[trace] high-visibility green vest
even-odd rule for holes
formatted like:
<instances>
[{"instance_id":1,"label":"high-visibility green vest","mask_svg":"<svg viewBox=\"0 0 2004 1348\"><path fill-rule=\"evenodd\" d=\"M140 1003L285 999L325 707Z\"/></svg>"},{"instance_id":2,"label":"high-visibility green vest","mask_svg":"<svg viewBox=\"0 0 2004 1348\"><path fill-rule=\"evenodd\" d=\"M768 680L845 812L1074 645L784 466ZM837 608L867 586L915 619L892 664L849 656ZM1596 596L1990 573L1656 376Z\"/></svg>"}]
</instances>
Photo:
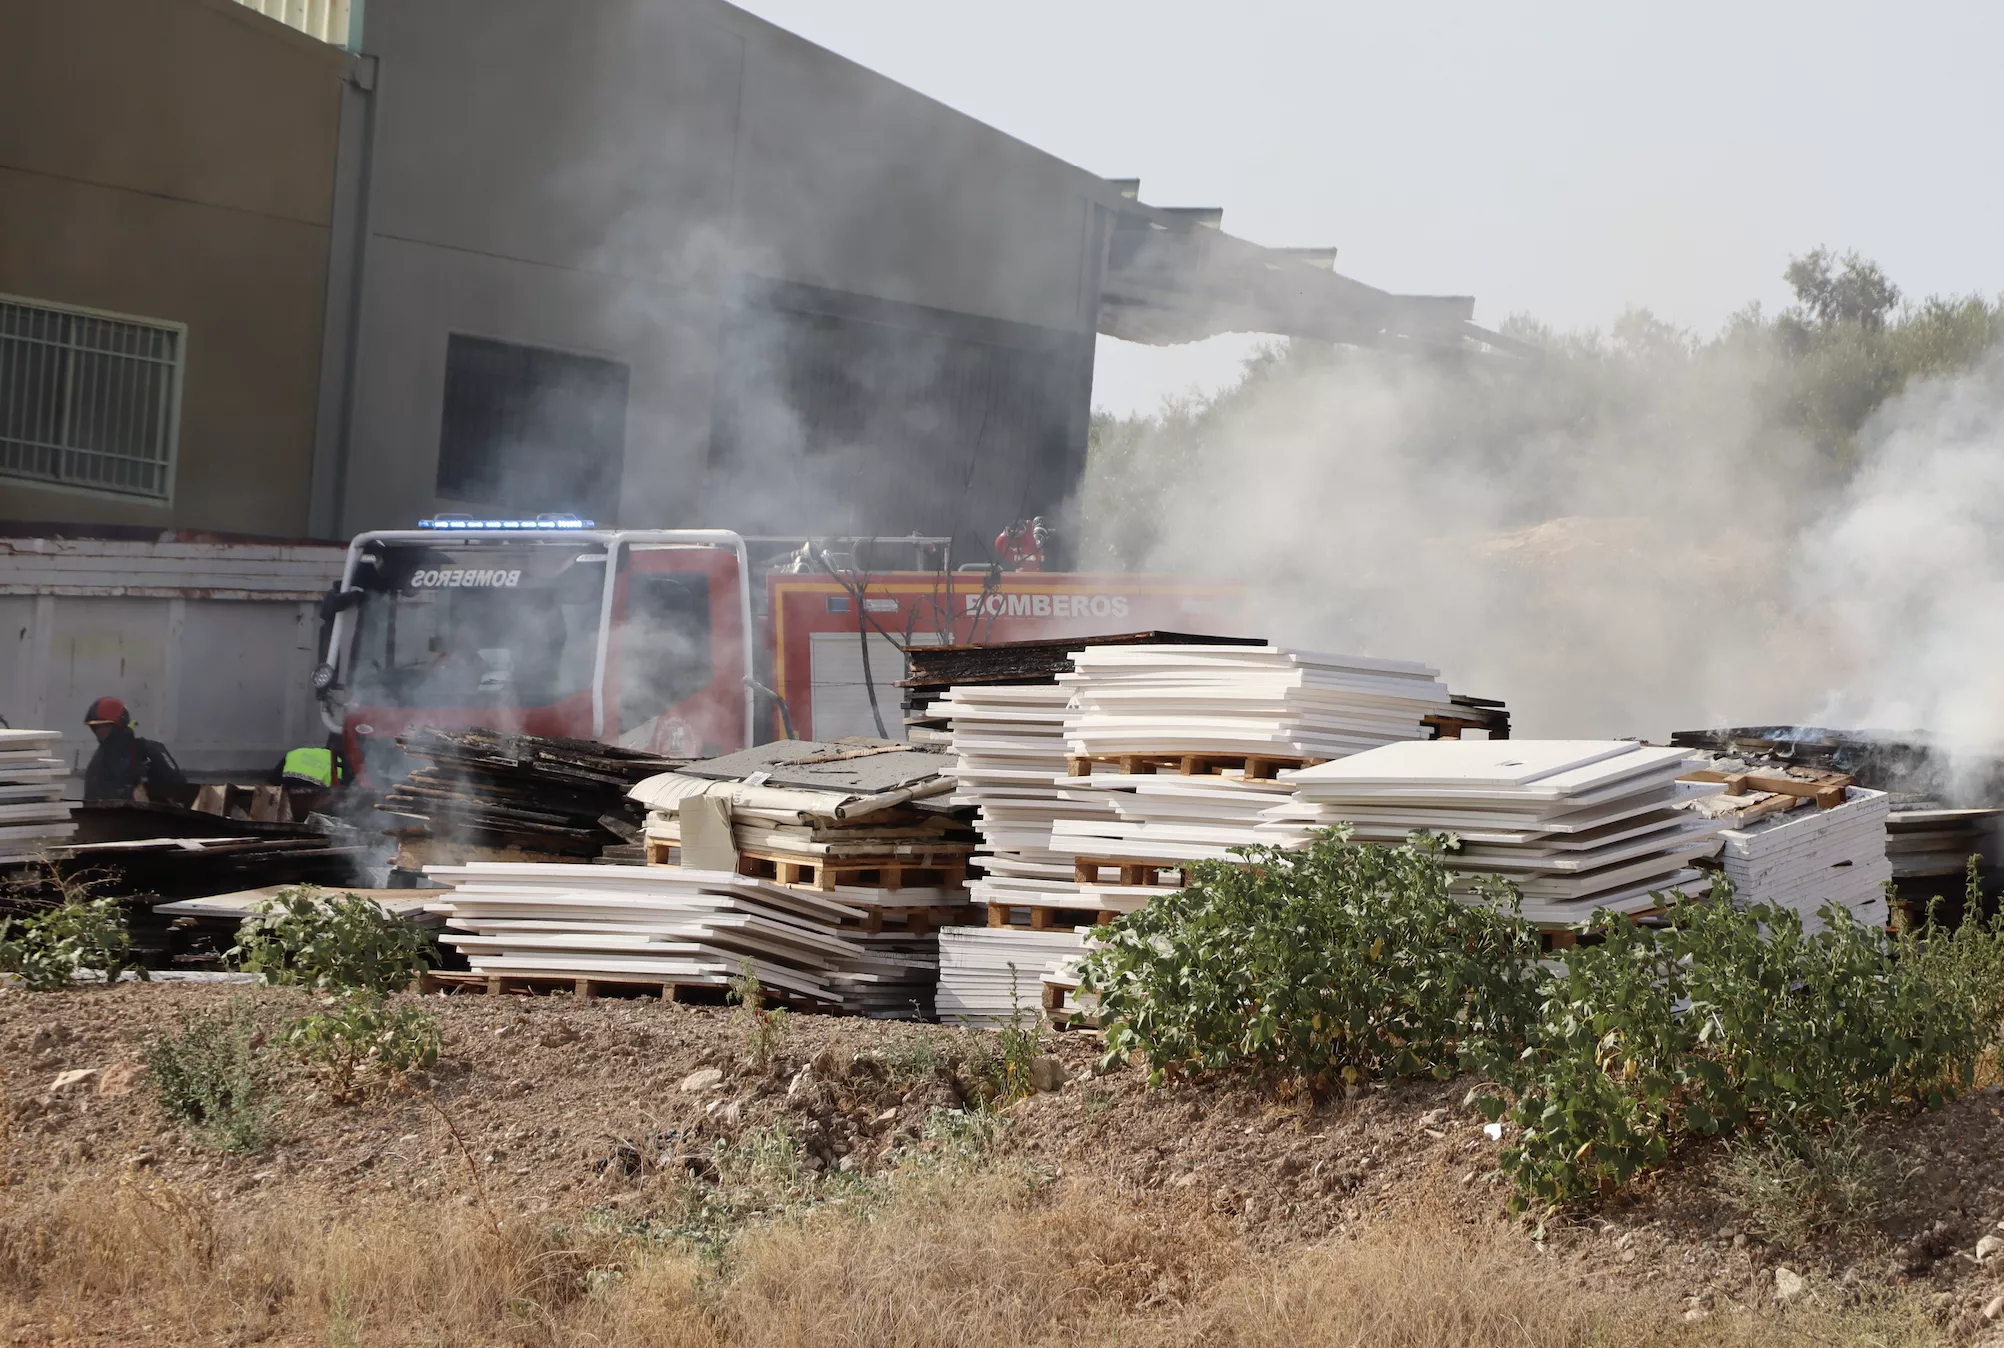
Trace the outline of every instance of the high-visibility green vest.
<instances>
[{"instance_id":1,"label":"high-visibility green vest","mask_svg":"<svg viewBox=\"0 0 2004 1348\"><path fill-rule=\"evenodd\" d=\"M282 775L287 778L310 780L325 786L334 786L333 754L328 748L295 748L286 754L282 768Z\"/></svg>"}]
</instances>

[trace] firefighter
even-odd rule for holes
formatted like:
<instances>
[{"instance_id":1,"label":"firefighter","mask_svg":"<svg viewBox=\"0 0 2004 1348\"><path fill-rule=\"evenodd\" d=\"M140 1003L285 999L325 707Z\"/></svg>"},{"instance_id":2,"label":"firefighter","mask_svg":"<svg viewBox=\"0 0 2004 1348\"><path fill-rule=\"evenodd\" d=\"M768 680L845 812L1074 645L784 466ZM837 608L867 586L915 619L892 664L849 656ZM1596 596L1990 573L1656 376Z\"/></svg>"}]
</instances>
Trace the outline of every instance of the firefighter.
<instances>
[{"instance_id":1,"label":"firefighter","mask_svg":"<svg viewBox=\"0 0 2004 1348\"><path fill-rule=\"evenodd\" d=\"M329 745L321 747L301 747L290 750L273 770L269 779L271 784L328 791L346 783L348 776L344 759L330 741Z\"/></svg>"},{"instance_id":2,"label":"firefighter","mask_svg":"<svg viewBox=\"0 0 2004 1348\"><path fill-rule=\"evenodd\" d=\"M87 709L85 723L92 731L99 745L86 769L84 788L85 801L130 801L139 785L181 785L187 779L163 743L138 737L127 707L117 697L99 697Z\"/></svg>"}]
</instances>

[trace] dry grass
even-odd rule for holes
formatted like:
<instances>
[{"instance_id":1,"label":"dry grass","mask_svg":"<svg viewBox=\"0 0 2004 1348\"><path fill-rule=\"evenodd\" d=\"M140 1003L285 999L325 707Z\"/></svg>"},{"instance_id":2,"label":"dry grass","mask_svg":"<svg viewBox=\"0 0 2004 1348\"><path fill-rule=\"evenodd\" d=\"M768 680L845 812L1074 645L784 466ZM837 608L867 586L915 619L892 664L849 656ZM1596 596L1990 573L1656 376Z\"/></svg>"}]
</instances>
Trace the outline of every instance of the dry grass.
<instances>
[{"instance_id":1,"label":"dry grass","mask_svg":"<svg viewBox=\"0 0 2004 1348\"><path fill-rule=\"evenodd\" d=\"M1281 1256L1259 1256L1201 1214L1137 1205L1079 1189L1051 1199L999 1174L917 1176L879 1202L822 1208L802 1218L742 1233L721 1262L631 1235L513 1221L497 1233L475 1207L407 1204L336 1211L305 1194L222 1208L197 1193L106 1176L35 1196L0 1193L0 1340L36 1344L100 1334L161 1344L253 1339L331 1345L518 1343L602 1348L1009 1347L1094 1343L1166 1348L1296 1348L1320 1344L1404 1348L1626 1348L1630 1345L1873 1343L1884 1348L1935 1341L1939 1333L1904 1302L1871 1314L1802 1308L1784 1316L1724 1313L1687 1327L1671 1305L1583 1290L1509 1231L1425 1223Z\"/></svg>"}]
</instances>

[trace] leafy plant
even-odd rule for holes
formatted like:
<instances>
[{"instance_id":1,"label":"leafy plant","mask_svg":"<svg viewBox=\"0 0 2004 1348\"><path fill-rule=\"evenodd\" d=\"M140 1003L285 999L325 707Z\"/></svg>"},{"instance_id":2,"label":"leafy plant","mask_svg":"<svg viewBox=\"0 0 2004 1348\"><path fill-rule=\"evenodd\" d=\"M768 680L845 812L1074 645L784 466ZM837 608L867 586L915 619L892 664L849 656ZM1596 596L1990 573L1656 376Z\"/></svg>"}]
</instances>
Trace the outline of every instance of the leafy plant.
<instances>
[{"instance_id":1,"label":"leafy plant","mask_svg":"<svg viewBox=\"0 0 2004 1348\"><path fill-rule=\"evenodd\" d=\"M739 1005L738 1017L747 1025L746 1055L753 1066L761 1070L770 1066L776 1057L788 1030L788 1013L784 1008L768 1006L755 968L751 960L745 958L740 965L740 971L729 980L729 998Z\"/></svg>"},{"instance_id":2,"label":"leafy plant","mask_svg":"<svg viewBox=\"0 0 2004 1348\"><path fill-rule=\"evenodd\" d=\"M289 1048L303 1061L314 1067L337 1099L353 1094L364 1076L390 1076L435 1066L443 1037L438 1017L415 1006L388 1007L372 994L358 994L332 1004L331 1010L299 1017L289 1024L284 1038Z\"/></svg>"},{"instance_id":3,"label":"leafy plant","mask_svg":"<svg viewBox=\"0 0 2004 1348\"><path fill-rule=\"evenodd\" d=\"M184 1121L205 1143L227 1151L255 1152L264 1150L272 1140L278 1109L271 1097L268 1065L261 1050L264 1036L254 1012L245 1002L235 1000L227 1010L182 1017L179 1031L156 1039L147 1049L146 1058L159 1104L171 1116Z\"/></svg>"},{"instance_id":4,"label":"leafy plant","mask_svg":"<svg viewBox=\"0 0 2004 1348\"><path fill-rule=\"evenodd\" d=\"M1098 996L1110 1061L1142 1054L1156 1083L1173 1076L1248 1069L1321 1089L1386 1076L1452 1076L1466 1040L1512 1041L1533 1010L1538 940L1506 888L1483 887L1483 903L1465 904L1451 894L1444 839L1420 835L1398 848L1351 844L1345 830L1330 830L1301 852L1250 848L1243 864L1199 863L1192 884L1103 929L1083 964L1081 994Z\"/></svg>"},{"instance_id":5,"label":"leafy plant","mask_svg":"<svg viewBox=\"0 0 2004 1348\"><path fill-rule=\"evenodd\" d=\"M404 989L436 961L436 950L428 934L385 913L379 905L353 893L329 893L310 886L286 887L244 919L229 957L238 967L258 974L268 984L298 984L317 989L356 989L385 994Z\"/></svg>"},{"instance_id":6,"label":"leafy plant","mask_svg":"<svg viewBox=\"0 0 2004 1348\"><path fill-rule=\"evenodd\" d=\"M1825 1131L1776 1130L1735 1145L1718 1171L1716 1184L1721 1193L1765 1240L1783 1248L1798 1248L1820 1231L1839 1228L1862 1229L1886 1214L1898 1186L1912 1176L1913 1165L1870 1143L1856 1120L1844 1120Z\"/></svg>"},{"instance_id":7,"label":"leafy plant","mask_svg":"<svg viewBox=\"0 0 2004 1348\"><path fill-rule=\"evenodd\" d=\"M1966 1082L1986 1036L1977 1027L1974 995L1959 995L1953 976L1975 962L1984 937L1968 938L1959 960L1928 951L1917 936L1887 940L1834 906L1823 911L1824 929L1810 936L1792 910L1760 905L1738 911L1724 900L1672 905L1666 927L1644 927L1621 915L1598 913L1590 929L1597 940L1580 944L1542 988L1539 1009L1518 1042L1499 1038L1475 1055L1509 1096L1481 1095L1489 1117L1507 1119L1518 1131L1500 1159L1517 1186L1517 1205L1557 1205L1591 1197L1663 1162L1682 1139L1768 1127L1784 1137L1808 1137L1868 1109L1938 1105Z\"/></svg>"},{"instance_id":8,"label":"leafy plant","mask_svg":"<svg viewBox=\"0 0 2004 1348\"><path fill-rule=\"evenodd\" d=\"M53 887L58 895L54 902L27 900L27 915L0 919L0 972L13 974L30 991L54 991L74 987L79 972L99 971L107 984L116 982L127 969L144 979L149 975L134 954L123 905L118 898L98 892L114 879L110 872L67 872L46 862L34 888L37 893Z\"/></svg>"}]
</instances>

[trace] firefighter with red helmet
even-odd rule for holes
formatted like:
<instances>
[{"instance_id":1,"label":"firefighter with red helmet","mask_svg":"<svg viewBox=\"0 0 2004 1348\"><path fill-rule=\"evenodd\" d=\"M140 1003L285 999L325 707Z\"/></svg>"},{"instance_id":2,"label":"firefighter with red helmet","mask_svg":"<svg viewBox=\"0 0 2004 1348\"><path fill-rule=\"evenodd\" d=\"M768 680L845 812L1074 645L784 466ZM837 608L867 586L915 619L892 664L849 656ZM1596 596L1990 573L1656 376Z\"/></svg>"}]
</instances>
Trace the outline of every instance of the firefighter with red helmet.
<instances>
[{"instance_id":1,"label":"firefighter with red helmet","mask_svg":"<svg viewBox=\"0 0 2004 1348\"><path fill-rule=\"evenodd\" d=\"M185 776L163 743L138 737L130 713L122 701L114 697L98 697L87 710L85 722L98 740L98 747L86 769L84 788L85 801L130 801L139 785L178 785L186 782Z\"/></svg>"}]
</instances>

